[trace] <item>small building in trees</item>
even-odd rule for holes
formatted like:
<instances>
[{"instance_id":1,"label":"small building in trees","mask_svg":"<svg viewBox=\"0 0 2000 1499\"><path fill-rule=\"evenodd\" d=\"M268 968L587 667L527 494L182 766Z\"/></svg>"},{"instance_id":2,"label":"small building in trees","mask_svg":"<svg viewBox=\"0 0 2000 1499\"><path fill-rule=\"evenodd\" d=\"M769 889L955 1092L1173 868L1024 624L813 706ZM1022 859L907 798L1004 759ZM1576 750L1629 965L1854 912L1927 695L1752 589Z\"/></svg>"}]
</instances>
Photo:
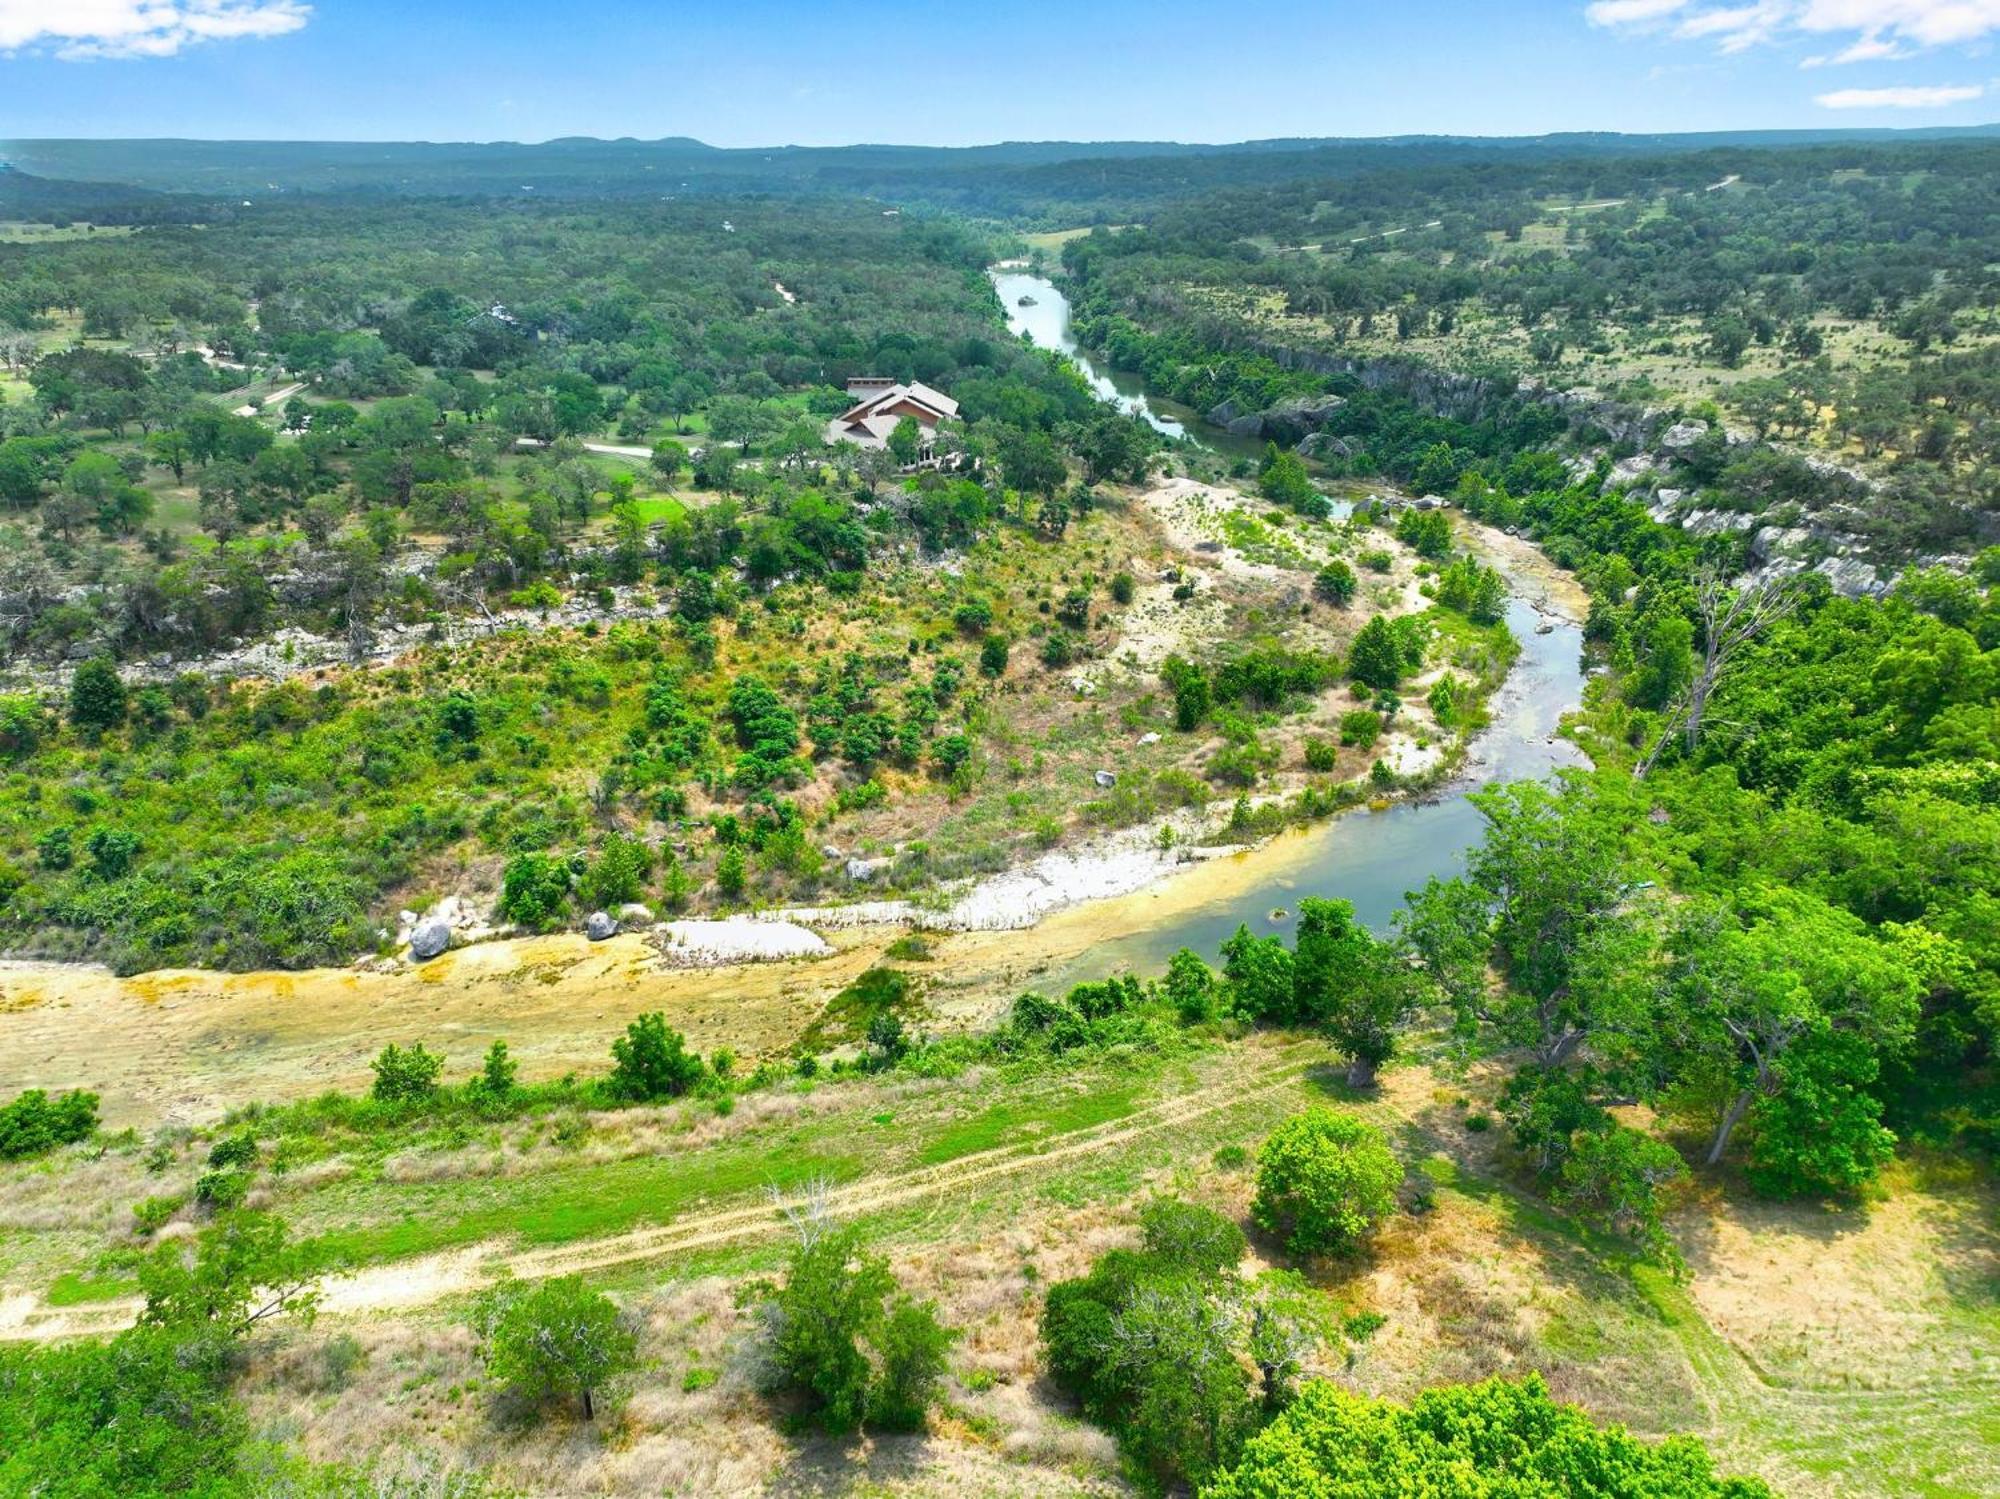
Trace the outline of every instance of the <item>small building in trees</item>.
<instances>
[{"instance_id":1,"label":"small building in trees","mask_svg":"<svg viewBox=\"0 0 2000 1499\"><path fill-rule=\"evenodd\" d=\"M865 448L885 448L891 435L905 417L915 423L919 433L919 457L930 458L939 423L958 416L959 406L955 400L920 382L902 383L886 377L863 376L850 379L846 387L855 404L827 425L827 440L849 442Z\"/></svg>"}]
</instances>

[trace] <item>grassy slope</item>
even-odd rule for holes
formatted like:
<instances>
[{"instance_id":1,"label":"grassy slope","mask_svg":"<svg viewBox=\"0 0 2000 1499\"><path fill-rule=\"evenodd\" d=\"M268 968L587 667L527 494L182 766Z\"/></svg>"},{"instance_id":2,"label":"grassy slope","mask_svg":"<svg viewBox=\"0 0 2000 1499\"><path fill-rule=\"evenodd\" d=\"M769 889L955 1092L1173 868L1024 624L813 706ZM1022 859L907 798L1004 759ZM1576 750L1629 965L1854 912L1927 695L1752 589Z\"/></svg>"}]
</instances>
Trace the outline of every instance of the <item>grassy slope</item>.
<instances>
[{"instance_id":1,"label":"grassy slope","mask_svg":"<svg viewBox=\"0 0 2000 1499\"><path fill-rule=\"evenodd\" d=\"M559 1459L602 1464L613 1489L639 1488L677 1440L712 1461L757 1448L768 1428L753 1400L674 1389L685 1368L732 1368L727 1282L771 1267L784 1239L765 1192L829 1179L835 1207L884 1240L906 1276L970 1331L955 1363L954 1416L883 1478L886 1492L928 1492L943 1470L1009 1458L993 1491L1066 1491L1105 1477L1101 1455L1032 1381L1035 1290L1129 1233L1130 1204L1150 1189L1171 1188L1244 1212L1248 1177L1210 1164L1222 1144L1252 1145L1286 1112L1332 1094L1387 1127L1406 1163L1439 1184L1435 1210L1391 1222L1366 1261L1317 1272L1330 1296L1389 1318L1342 1377L1399 1396L1431 1383L1536 1366L1564 1396L1642 1431L1701 1430L1732 1468L1763 1473L1787 1494L1978 1495L2000 1481L2000 1431L1988 1416L1995 1332L1989 1186L1963 1178L1903 1180L1889 1201L1847 1214L1697 1201L1676 1222L1695 1269L1685 1287L1551 1212L1516 1179L1492 1135L1463 1128L1467 1092L1414 1067L1392 1073L1379 1099L1348 1099L1318 1044L1260 1039L1176 1058L1122 1056L1070 1073L974 1074L948 1082L869 1082L750 1095L728 1119L694 1107L599 1116L572 1145L554 1144L545 1123L303 1167L271 1188L271 1204L304 1230L334 1234L366 1259L477 1244L471 1256L405 1258L363 1277L320 1331L293 1339L251 1383L253 1409L298 1417L309 1448L443 1439L527 1482ZM583 1269L645 1312L650 1367L616 1440L603 1450L555 1430L496 1436L473 1392L477 1366L456 1315L465 1293L498 1268L529 1275ZM71 1172L63 1195L76 1222L36 1231L21 1220L56 1211L25 1193L4 1238L12 1285L37 1284L72 1304L114 1288L90 1269L133 1195L158 1188L128 1152ZM350 1389L307 1398L295 1386L327 1336L355 1336L370 1357ZM369 1298L413 1298L394 1312L365 1310ZM1883 1255L1896 1257L1889 1289L1875 1277Z\"/></svg>"}]
</instances>

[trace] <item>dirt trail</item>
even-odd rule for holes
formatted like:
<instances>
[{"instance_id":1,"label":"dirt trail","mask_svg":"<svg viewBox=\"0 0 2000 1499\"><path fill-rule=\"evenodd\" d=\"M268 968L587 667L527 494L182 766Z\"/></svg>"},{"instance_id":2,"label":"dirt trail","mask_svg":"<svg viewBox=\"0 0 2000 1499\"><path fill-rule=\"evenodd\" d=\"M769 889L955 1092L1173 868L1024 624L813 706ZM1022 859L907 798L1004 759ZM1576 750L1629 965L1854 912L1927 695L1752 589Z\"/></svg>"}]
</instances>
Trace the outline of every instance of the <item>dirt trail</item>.
<instances>
[{"instance_id":1,"label":"dirt trail","mask_svg":"<svg viewBox=\"0 0 2000 1499\"><path fill-rule=\"evenodd\" d=\"M326 1283L320 1315L356 1315L412 1309L476 1290L500 1277L538 1279L606 1268L741 1240L779 1236L786 1226L772 1203L760 1201L689 1216L674 1222L584 1242L509 1252L499 1240L363 1269ZM1295 1060L1304 1043L1293 1043L1278 1051L1248 1079L1234 1074L1198 1091L1163 1100L1101 1125L972 1153L941 1164L830 1188L822 1195L826 1210L843 1219L933 1198L941 1201L969 1186L1109 1150L1214 1113L1278 1093L1293 1086L1312 1063ZM32 1295L16 1294L0 1300L0 1340L49 1340L114 1332L134 1321L143 1304L135 1297L71 1308L51 1308Z\"/></svg>"}]
</instances>

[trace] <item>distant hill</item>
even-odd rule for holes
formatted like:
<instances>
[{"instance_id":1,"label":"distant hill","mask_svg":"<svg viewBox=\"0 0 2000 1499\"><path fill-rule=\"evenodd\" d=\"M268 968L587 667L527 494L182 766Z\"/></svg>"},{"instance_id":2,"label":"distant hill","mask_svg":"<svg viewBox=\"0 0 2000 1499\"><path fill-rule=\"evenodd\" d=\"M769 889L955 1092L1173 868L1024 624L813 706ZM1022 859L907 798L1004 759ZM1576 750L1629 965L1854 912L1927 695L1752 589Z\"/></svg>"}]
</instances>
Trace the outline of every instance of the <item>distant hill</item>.
<instances>
[{"instance_id":1,"label":"distant hill","mask_svg":"<svg viewBox=\"0 0 2000 1499\"><path fill-rule=\"evenodd\" d=\"M1632 135L1588 133L1506 138L1411 136L1374 139L1301 138L1212 145L1166 142L1006 142L967 148L867 144L837 147L716 148L683 136L651 141L573 137L535 143L205 141L168 139L0 141L0 160L48 182L56 197L89 184L116 185L127 204L145 193L195 194L224 201L329 193L443 196L533 195L558 198L729 193L838 193L1012 219L1072 222L1138 213L1165 200L1222 188L1341 178L1372 171L1502 161L1620 158L1703 152L1924 144L2000 137L2000 124L1956 129L1767 131Z\"/></svg>"},{"instance_id":2,"label":"distant hill","mask_svg":"<svg viewBox=\"0 0 2000 1499\"><path fill-rule=\"evenodd\" d=\"M0 219L58 222L74 219L104 224L133 224L186 222L211 216L214 208L207 200L188 194L174 194L113 182L69 180L32 175L0 158Z\"/></svg>"}]
</instances>

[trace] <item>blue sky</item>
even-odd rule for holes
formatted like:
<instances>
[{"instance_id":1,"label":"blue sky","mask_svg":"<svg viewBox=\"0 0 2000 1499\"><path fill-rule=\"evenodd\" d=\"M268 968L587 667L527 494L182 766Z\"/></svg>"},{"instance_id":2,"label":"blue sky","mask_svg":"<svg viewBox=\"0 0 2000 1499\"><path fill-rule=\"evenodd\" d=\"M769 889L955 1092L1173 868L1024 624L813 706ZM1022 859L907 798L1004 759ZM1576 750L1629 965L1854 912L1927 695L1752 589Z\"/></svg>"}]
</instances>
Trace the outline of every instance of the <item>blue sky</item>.
<instances>
[{"instance_id":1,"label":"blue sky","mask_svg":"<svg viewBox=\"0 0 2000 1499\"><path fill-rule=\"evenodd\" d=\"M2000 117L2000 0L1386 0L1372 4L1302 0L1019 0L892 7L789 0L567 0L309 0L0 0L0 137L157 135L333 139L538 140L560 135L693 136L720 145L879 143L969 144L1007 139L1162 139L1218 141L1288 135L1519 134L1582 129L1653 131L1842 125L1973 124Z\"/></svg>"}]
</instances>

